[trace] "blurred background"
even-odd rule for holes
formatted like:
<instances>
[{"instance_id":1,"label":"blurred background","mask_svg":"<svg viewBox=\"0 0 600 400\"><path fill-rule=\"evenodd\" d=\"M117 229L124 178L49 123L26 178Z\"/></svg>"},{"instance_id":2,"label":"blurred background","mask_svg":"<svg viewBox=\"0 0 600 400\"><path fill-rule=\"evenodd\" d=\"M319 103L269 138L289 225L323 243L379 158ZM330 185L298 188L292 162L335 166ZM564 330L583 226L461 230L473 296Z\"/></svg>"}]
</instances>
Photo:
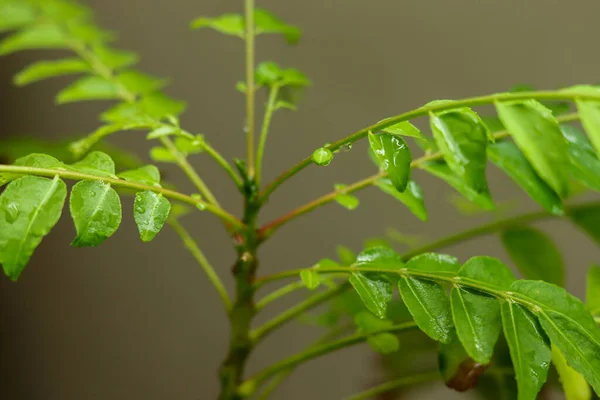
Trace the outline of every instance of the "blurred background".
<instances>
[{"instance_id":1,"label":"blurred background","mask_svg":"<svg viewBox=\"0 0 600 400\"><path fill-rule=\"evenodd\" d=\"M300 46L289 48L279 36L264 36L259 39L257 59L297 67L310 77L314 85L306 91L298 113L282 112L275 115L265 160L265 182L319 147L384 118L419 106L433 99L458 98L506 90L523 82L541 89L599 82L600 54L597 50L599 4L598 0L403 0L327 0L289 1L261 0L256 3L305 31ZM17 285L0 276L0 399L18 400L145 399L215 399L218 390L216 370L226 351L229 328L217 295L175 234L166 228L151 245L140 242L129 209L132 204L125 202L124 223L116 235L97 249L69 249L75 230L66 216L42 244ZM241 10L241 0L85 0L95 9L98 23L119 33L119 47L140 51L142 71L173 78L167 93L190 103L181 123L188 129L205 135L227 158L244 157L243 96L235 91L235 82L243 79L243 42L208 31L189 32L188 25L193 17ZM383 235L388 228L433 239L482 223L489 217L460 215L449 201L452 191L446 184L417 172L417 180L423 184L430 220L423 224L392 198L372 188L360 193L361 206L352 213L333 203L285 226L260 252L261 274L309 266L322 257L333 257L336 243L359 251L365 238ZM71 79L55 79L17 90L11 84L11 75L42 54L23 53L0 60L0 135L57 138L88 133L98 127L97 114L110 105L97 103L54 106L53 95ZM380 370L373 352L366 346L357 346L306 364L276 393L274 399L337 399L377 382ZM328 168L311 167L282 187L273 197L261 216L263 223L333 189L333 183L351 183L376 171L366 155L366 143L359 143L350 152L340 153ZM569 268L567 288L582 296L586 270L600 255L593 243L563 220L539 223L560 245ZM232 289L229 273L234 257L232 246L216 219L208 214L194 214L186 223L211 261ZM252 372L301 349L321 334L319 329L292 322L258 348L248 369ZM211 161L201 155L192 160L225 208L239 214L242 205L234 187ZM517 213L537 208L516 186L491 166L488 173L494 199ZM464 260L474 255L489 254L510 262L496 237L488 237L446 250ZM113 142L145 156L149 147L141 133L123 133ZM414 393L409 398L459 398L440 383ZM166 177L185 190L193 191L176 169L166 168ZM259 318L260 322L301 298L290 296Z\"/></svg>"}]
</instances>

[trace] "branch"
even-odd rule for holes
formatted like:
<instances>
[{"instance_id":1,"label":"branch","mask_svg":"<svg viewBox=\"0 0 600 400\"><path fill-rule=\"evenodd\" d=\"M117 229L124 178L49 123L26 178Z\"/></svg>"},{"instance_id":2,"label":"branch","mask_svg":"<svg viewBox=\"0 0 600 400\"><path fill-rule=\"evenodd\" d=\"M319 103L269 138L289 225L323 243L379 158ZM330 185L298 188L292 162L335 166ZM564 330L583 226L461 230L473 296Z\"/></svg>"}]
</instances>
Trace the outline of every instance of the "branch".
<instances>
[{"instance_id":1,"label":"branch","mask_svg":"<svg viewBox=\"0 0 600 400\"><path fill-rule=\"evenodd\" d=\"M231 300L228 293L219 277L187 230L182 226L178 220L174 218L170 218L169 223L182 240L186 247L198 262L217 291L222 300L228 314L230 312L232 305Z\"/></svg>"},{"instance_id":2,"label":"branch","mask_svg":"<svg viewBox=\"0 0 600 400\"><path fill-rule=\"evenodd\" d=\"M276 83L270 90L269 97L266 108L257 151L256 166L255 177L256 175L256 185L260 186L263 159L264 151L272 117L275 110L275 105L279 91L279 87Z\"/></svg>"},{"instance_id":3,"label":"branch","mask_svg":"<svg viewBox=\"0 0 600 400\"><path fill-rule=\"evenodd\" d=\"M95 180L105 182L117 187L127 188L138 191L150 191L163 194L166 197L181 201L206 210L218 216L224 221L230 224L237 229L244 229L243 222L219 207L212 205L201 200L197 200L187 195L168 189L145 185L124 180L99 176L64 170L7 165L0 165L0 172L4 172L25 175L32 175L50 177L59 176L64 179L77 180Z\"/></svg>"},{"instance_id":4,"label":"branch","mask_svg":"<svg viewBox=\"0 0 600 400\"><path fill-rule=\"evenodd\" d=\"M261 236L263 240L267 238L277 229L288 222L334 200L342 192L336 190L304 205L273 221L260 228ZM387 176L387 172L381 172L343 188L343 193L346 194L352 193L372 185L378 180ZM426 155L412 161L411 168L421 167L427 162L443 158L440 152L430 154ZM563 123L577 120L579 117L577 113L572 113L557 117L558 122ZM510 134L506 131L501 131L494 134L495 139L498 140L506 137Z\"/></svg>"},{"instance_id":5,"label":"branch","mask_svg":"<svg viewBox=\"0 0 600 400\"><path fill-rule=\"evenodd\" d=\"M255 34L254 11L254 0L245 0L245 24L246 30L245 35L246 67L246 118L247 140L247 157L248 173L251 178L254 176L254 145L255 113L254 100L255 96L254 55Z\"/></svg>"},{"instance_id":6,"label":"branch","mask_svg":"<svg viewBox=\"0 0 600 400\"><path fill-rule=\"evenodd\" d=\"M359 393L346 398L346 400L361 400L370 399L380 394L384 394L393 390L401 387L415 385L440 379L440 374L439 370L434 372L424 373L406 377L402 377L382 384L371 388Z\"/></svg>"},{"instance_id":7,"label":"branch","mask_svg":"<svg viewBox=\"0 0 600 400\"><path fill-rule=\"evenodd\" d=\"M305 284L302 281L298 280L282 287L270 293L261 299L256 303L256 308L257 312L259 311L267 305L276 300L284 296L285 295L295 291L302 288L305 288Z\"/></svg>"}]
</instances>

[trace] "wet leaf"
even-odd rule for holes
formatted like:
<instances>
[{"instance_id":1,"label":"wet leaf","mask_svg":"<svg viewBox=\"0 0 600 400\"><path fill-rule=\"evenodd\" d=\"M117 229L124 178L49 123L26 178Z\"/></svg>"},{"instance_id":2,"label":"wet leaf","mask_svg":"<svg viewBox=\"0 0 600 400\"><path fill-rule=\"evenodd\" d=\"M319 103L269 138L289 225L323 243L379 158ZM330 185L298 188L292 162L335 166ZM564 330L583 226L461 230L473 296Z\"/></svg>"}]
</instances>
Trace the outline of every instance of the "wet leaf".
<instances>
[{"instance_id":1,"label":"wet leaf","mask_svg":"<svg viewBox=\"0 0 600 400\"><path fill-rule=\"evenodd\" d=\"M116 178L115 171L115 164L111 157L105 153L96 151L90 153L83 159L65 167L69 170L91 175L111 177L112 178Z\"/></svg>"},{"instance_id":2,"label":"wet leaf","mask_svg":"<svg viewBox=\"0 0 600 400\"><path fill-rule=\"evenodd\" d=\"M326 166L330 164L334 157L333 153L328 149L324 148L319 148L313 152L312 157L312 161L316 164L320 166Z\"/></svg>"},{"instance_id":3,"label":"wet leaf","mask_svg":"<svg viewBox=\"0 0 600 400\"><path fill-rule=\"evenodd\" d=\"M18 166L31 167L35 168L56 169L61 168L65 165L53 157L46 154L33 153L20 158L15 161L13 165ZM16 179L21 175L12 173L0 173L0 187L7 183Z\"/></svg>"},{"instance_id":4,"label":"wet leaf","mask_svg":"<svg viewBox=\"0 0 600 400\"><path fill-rule=\"evenodd\" d=\"M428 139L423 135L421 131L408 121L404 121L387 127L381 130L385 132L391 134L411 137L419 139L424 142L428 142ZM379 122L384 122L384 120Z\"/></svg>"},{"instance_id":5,"label":"wet leaf","mask_svg":"<svg viewBox=\"0 0 600 400\"><path fill-rule=\"evenodd\" d=\"M392 196L404 204L418 218L423 221L427 221L427 212L424 201L422 188L413 180L409 180L404 192L398 192L389 179L384 178L376 181L374 184L384 192Z\"/></svg>"},{"instance_id":6,"label":"wet leaf","mask_svg":"<svg viewBox=\"0 0 600 400\"><path fill-rule=\"evenodd\" d=\"M439 273L444 273L450 276L455 276L461 268L461 266L456 257L443 254L431 253L424 253L410 259L406 264L405 269L423 272Z\"/></svg>"},{"instance_id":7,"label":"wet leaf","mask_svg":"<svg viewBox=\"0 0 600 400\"><path fill-rule=\"evenodd\" d=\"M162 229L170 213L171 205L169 201L162 194L149 191L137 192L134 203L134 218L139 230L141 240L145 242L151 242Z\"/></svg>"},{"instance_id":8,"label":"wet leaf","mask_svg":"<svg viewBox=\"0 0 600 400\"><path fill-rule=\"evenodd\" d=\"M370 146L379 162L380 168L387 173L390 181L399 192L404 192L407 186L411 168L411 154L407 144L400 136L384 133L375 135L369 132L369 140Z\"/></svg>"},{"instance_id":9,"label":"wet leaf","mask_svg":"<svg viewBox=\"0 0 600 400\"><path fill-rule=\"evenodd\" d=\"M460 269L458 273L458 277L463 277L483 285L501 290L508 290L512 284L516 279L511 270L499 260L495 258L484 256L477 256L469 259Z\"/></svg>"},{"instance_id":10,"label":"wet leaf","mask_svg":"<svg viewBox=\"0 0 600 400\"><path fill-rule=\"evenodd\" d=\"M152 165L147 165L136 169L122 172L117 176L120 178L130 182L133 182L145 185L152 186L160 187L160 172L156 166Z\"/></svg>"},{"instance_id":11,"label":"wet leaf","mask_svg":"<svg viewBox=\"0 0 600 400\"><path fill-rule=\"evenodd\" d=\"M600 191L600 161L597 156L595 151L585 134L575 127L570 125L562 125L561 130L568 143L568 150L571 174L576 179L592 190Z\"/></svg>"}]
</instances>

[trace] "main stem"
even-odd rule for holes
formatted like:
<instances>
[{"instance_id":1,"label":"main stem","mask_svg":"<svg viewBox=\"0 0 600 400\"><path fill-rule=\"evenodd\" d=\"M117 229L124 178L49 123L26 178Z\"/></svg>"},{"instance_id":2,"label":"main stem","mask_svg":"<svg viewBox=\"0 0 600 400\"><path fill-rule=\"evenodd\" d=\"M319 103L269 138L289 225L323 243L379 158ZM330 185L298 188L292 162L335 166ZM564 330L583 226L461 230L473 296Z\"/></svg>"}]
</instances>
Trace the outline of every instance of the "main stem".
<instances>
[{"instance_id":1,"label":"main stem","mask_svg":"<svg viewBox=\"0 0 600 400\"><path fill-rule=\"evenodd\" d=\"M251 335L251 324L256 312L256 308L254 299L255 291L254 282L258 265L257 250L259 244L256 220L259 209L255 202L255 196L249 192L246 196L246 201L243 221L247 228L235 238L238 242L237 251L237 259L232 270L236 284L236 297L230 312L230 344L228 354L220 369L221 393L218 400L239 400L244 397L240 392L240 385L244 378L244 373L246 364L254 345Z\"/></svg>"},{"instance_id":2,"label":"main stem","mask_svg":"<svg viewBox=\"0 0 600 400\"><path fill-rule=\"evenodd\" d=\"M252 179L254 175L254 150L255 110L254 104L255 94L254 66L255 62L254 48L255 40L254 11L254 0L245 0L245 20L246 24L245 37L246 65L246 119L247 141L247 163L249 175Z\"/></svg>"}]
</instances>

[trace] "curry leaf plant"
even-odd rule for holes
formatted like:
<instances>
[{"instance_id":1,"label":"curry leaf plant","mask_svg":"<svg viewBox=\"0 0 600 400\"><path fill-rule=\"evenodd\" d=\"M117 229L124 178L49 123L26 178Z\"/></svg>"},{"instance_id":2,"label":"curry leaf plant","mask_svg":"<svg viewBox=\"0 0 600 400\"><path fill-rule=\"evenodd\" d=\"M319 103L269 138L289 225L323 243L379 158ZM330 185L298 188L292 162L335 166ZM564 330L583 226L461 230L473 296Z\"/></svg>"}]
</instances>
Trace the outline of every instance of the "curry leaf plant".
<instances>
[{"instance_id":1,"label":"curry leaf plant","mask_svg":"<svg viewBox=\"0 0 600 400\"><path fill-rule=\"evenodd\" d=\"M582 190L600 191L600 89L592 84L542 91L521 87L511 91L455 100L437 100L380 121L319 147L270 182L263 182L263 158L272 121L283 110L297 110L299 93L312 84L300 70L255 58L255 42L263 35L278 35L292 45L301 39L300 29L248 0L243 0L243 12L199 17L190 22L191 30L213 30L239 41L245 50L245 78L235 85L246 99L245 160L227 160L210 143L210 139L179 123L187 104L162 92L168 80L137 70L137 54L113 46L114 34L95 25L89 8L69 0L0 0L0 56L35 49L54 49L57 57L36 61L15 74L14 85L23 86L59 76L73 78L56 96L56 104L101 100L114 102L100 114L97 130L60 144L13 140L0 145L0 155L12 161L0 166L0 263L7 278L17 282L37 248L65 212L70 214L74 226L73 247L99 246L117 231L123 218L134 218L142 242L158 241L165 226L177 232L219 294L230 323L230 348L218 370L221 400L272 399L277 388L300 365L343 348L365 343L392 365L389 380L348 398L363 399L401 392L402 388L439 379L454 390L505 394L504 399L535 400L545 386L562 388L568 398L587 399L600 394L600 268L590 267L585 302L564 290L566 265L553 239L533 224L543 219L565 218L600 245L600 201L573 201ZM494 166L511 178L539 207L539 211L507 217L428 243L395 231L385 238L370 238L358 254L343 246L337 248L338 260L324 258L307 267L261 275L257 250L281 227L326 204L336 202L351 211L360 205L355 192L374 186L416 215L415 223L428 220L427 193L412 172L418 168L451 186L471 208L490 213L497 208L485 172ZM335 161L336 153L365 138L374 164L374 173L353 183L331 183L334 190L271 221L262 223L259 215L275 191L307 168L323 168ZM237 256L234 262L235 293L230 293L181 220L194 211L217 216L234 244ZM327 333L311 346L260 370L246 370L256 346L289 322L299 320L326 327ZM194 166L197 155L208 157L230 177L245 205L240 217L223 208ZM502 260L477 253L465 261L443 252L446 247L487 235L494 236L505 246L507 257ZM110 137L130 130L143 131L152 145L149 156L156 164L149 164L109 143ZM195 187L193 193L182 192L161 178L158 163L174 163ZM254 318L279 299L303 291L305 299L258 325ZM436 369L425 371L406 361L417 350L439 363ZM256 93L266 92L263 121L257 120ZM413 123L420 118L429 119L428 131L420 131ZM133 196L133 209L122 208L122 197ZM496 114L480 115L481 106L496 110ZM409 250L397 251L398 240Z\"/></svg>"}]
</instances>

